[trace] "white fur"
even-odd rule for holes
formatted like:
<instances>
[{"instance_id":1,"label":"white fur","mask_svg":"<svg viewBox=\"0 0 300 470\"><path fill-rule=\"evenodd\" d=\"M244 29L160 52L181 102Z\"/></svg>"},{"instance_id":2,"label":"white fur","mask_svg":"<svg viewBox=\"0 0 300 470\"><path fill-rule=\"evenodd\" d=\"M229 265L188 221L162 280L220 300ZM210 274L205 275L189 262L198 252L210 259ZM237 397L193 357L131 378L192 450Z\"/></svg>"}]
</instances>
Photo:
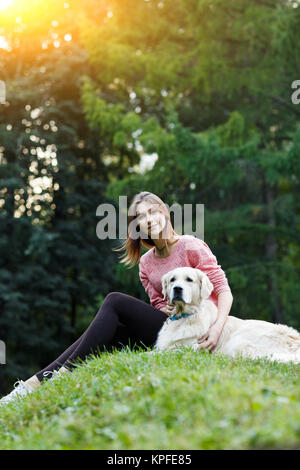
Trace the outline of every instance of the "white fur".
<instances>
[{"instance_id":1,"label":"white fur","mask_svg":"<svg viewBox=\"0 0 300 470\"><path fill-rule=\"evenodd\" d=\"M164 298L168 297L175 306L173 312L177 314L194 311L193 315L173 321L169 319L166 320L158 334L154 349L159 351L175 349L186 346L191 346L196 352L200 346L197 341L207 332L209 328L217 319L217 306L208 298L213 290L213 286L206 275L197 268L183 267L170 271L162 277L162 291ZM264 358L281 362L300 362L300 333L289 326L258 320L243 320L233 316L228 316L217 345L212 352L217 352L231 356L241 355L250 358ZM182 300L174 300L175 287L182 288Z\"/></svg>"}]
</instances>

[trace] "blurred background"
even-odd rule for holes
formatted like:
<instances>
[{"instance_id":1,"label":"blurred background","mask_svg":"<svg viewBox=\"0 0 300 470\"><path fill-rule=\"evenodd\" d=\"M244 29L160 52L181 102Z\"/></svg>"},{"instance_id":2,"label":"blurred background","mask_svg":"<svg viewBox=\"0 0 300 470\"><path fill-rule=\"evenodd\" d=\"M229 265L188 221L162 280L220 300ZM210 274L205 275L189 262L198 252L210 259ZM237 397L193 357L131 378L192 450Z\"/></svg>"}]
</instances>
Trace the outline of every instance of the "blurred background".
<instances>
[{"instance_id":1,"label":"blurred background","mask_svg":"<svg viewBox=\"0 0 300 470\"><path fill-rule=\"evenodd\" d=\"M300 241L299 223L300 207L300 105L294 104L292 83L300 78L300 2L284 0L69 0L0 0L0 79L5 86L5 96L0 105L0 337L6 344L6 365L0 365L0 393L8 392L18 377L25 380L52 361L81 334L96 314L106 294L118 290L149 302L138 275L138 265L130 270L119 263L120 254L113 251L123 240L99 240L96 235L96 208L103 203L113 203L118 214L119 196L128 196L128 205L136 192L147 191L155 193L167 204L205 204L205 240L226 273L234 298L231 314L244 318L253 318L282 323L300 329L299 303Z\"/></svg>"}]
</instances>

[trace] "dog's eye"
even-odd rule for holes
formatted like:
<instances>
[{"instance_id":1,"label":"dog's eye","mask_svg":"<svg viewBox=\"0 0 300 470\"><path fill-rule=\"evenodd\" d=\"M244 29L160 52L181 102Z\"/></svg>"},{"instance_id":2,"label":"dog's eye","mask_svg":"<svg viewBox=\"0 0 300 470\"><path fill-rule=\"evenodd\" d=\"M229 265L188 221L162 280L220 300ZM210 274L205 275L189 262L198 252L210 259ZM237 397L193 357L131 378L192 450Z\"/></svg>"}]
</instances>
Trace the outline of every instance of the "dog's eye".
<instances>
[{"instance_id":1,"label":"dog's eye","mask_svg":"<svg viewBox=\"0 0 300 470\"><path fill-rule=\"evenodd\" d=\"M193 282L193 280L192 279L188 277L186 280L189 282Z\"/></svg>"},{"instance_id":2,"label":"dog's eye","mask_svg":"<svg viewBox=\"0 0 300 470\"><path fill-rule=\"evenodd\" d=\"M170 282L174 282L175 278L176 277L172 277L170 280Z\"/></svg>"}]
</instances>

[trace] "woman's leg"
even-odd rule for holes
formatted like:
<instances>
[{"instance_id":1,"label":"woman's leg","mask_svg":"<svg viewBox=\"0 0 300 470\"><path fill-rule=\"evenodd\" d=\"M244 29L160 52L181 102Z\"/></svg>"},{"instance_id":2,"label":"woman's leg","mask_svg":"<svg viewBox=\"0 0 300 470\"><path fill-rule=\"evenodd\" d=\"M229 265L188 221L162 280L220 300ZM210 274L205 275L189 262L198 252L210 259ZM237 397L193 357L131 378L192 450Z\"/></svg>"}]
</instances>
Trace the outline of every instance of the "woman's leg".
<instances>
[{"instance_id":1,"label":"woman's leg","mask_svg":"<svg viewBox=\"0 0 300 470\"><path fill-rule=\"evenodd\" d=\"M83 337L84 333L81 336L54 361L46 367L41 370L37 373L36 373L34 377L37 377L39 381L42 381L44 377L43 374L44 372L49 371L58 370L77 347Z\"/></svg>"},{"instance_id":2,"label":"woman's leg","mask_svg":"<svg viewBox=\"0 0 300 470\"><path fill-rule=\"evenodd\" d=\"M143 346L153 346L156 340L159 331L167 317L165 313L157 309L143 301L126 294L118 292L112 292L106 296L96 316L84 334L82 339L77 347L72 353L64 364L67 369L71 370L76 367L74 363L78 358L83 359L90 354L94 352L107 350L107 346L112 344L119 322L125 325L132 336L137 339L139 345Z\"/></svg>"},{"instance_id":3,"label":"woman's leg","mask_svg":"<svg viewBox=\"0 0 300 470\"><path fill-rule=\"evenodd\" d=\"M28 379L24 382L25 386L29 387L30 390L34 390L40 386L42 380L51 378L52 374L48 374L44 377L44 372L56 370L60 369L60 372L66 372L69 370L61 366L64 361L65 361L80 342L84 334L76 341L61 355L56 360L36 374ZM127 327L121 324L118 324L116 332L114 336L113 340L110 345L107 345L107 350L110 350L114 346L115 348L119 349L127 345L132 346L139 340L133 336L130 332Z\"/></svg>"},{"instance_id":4,"label":"woman's leg","mask_svg":"<svg viewBox=\"0 0 300 470\"><path fill-rule=\"evenodd\" d=\"M85 331L79 338L54 361L46 367L41 370L37 373L36 373L34 377L37 377L40 382L45 378L51 378L51 374L47 377L43 376L44 372L56 370L60 369L63 365L65 361L69 358L81 341L85 333ZM117 328L116 333L111 344L109 346L107 343L107 350L110 350L112 346L115 346L116 348L121 347L124 345L130 344L135 341L131 334L131 338L128 329L124 325L118 324Z\"/></svg>"},{"instance_id":5,"label":"woman's leg","mask_svg":"<svg viewBox=\"0 0 300 470\"><path fill-rule=\"evenodd\" d=\"M66 367L70 370L76 367L70 363L79 358L83 359L93 352L110 350L113 346L117 348L134 344L150 346L154 344L159 330L167 317L162 311L153 307L145 302L123 293L117 292L112 292L106 296L96 316L87 329L77 341L76 341L53 362L35 375L40 382L44 378L43 374L45 371L58 369L62 366Z\"/></svg>"}]
</instances>

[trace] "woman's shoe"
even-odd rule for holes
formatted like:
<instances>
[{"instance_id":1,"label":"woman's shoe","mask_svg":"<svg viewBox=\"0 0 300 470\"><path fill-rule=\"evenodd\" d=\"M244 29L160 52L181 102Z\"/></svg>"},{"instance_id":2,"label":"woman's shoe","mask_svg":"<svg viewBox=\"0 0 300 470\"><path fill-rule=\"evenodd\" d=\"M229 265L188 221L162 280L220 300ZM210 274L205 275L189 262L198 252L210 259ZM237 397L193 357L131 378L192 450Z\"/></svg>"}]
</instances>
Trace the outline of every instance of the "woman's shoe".
<instances>
[{"instance_id":1,"label":"woman's shoe","mask_svg":"<svg viewBox=\"0 0 300 470\"><path fill-rule=\"evenodd\" d=\"M18 380L14 385L14 390L0 400L0 405L6 404L18 398L21 398L28 394L33 392L33 390L27 386L26 386L24 381L20 380Z\"/></svg>"},{"instance_id":2,"label":"woman's shoe","mask_svg":"<svg viewBox=\"0 0 300 470\"><path fill-rule=\"evenodd\" d=\"M52 381L54 380L58 377L62 376L62 373L58 370L54 370L52 371L45 371L43 374L44 377L47 377L51 375L50 379L47 380Z\"/></svg>"},{"instance_id":3,"label":"woman's shoe","mask_svg":"<svg viewBox=\"0 0 300 470\"><path fill-rule=\"evenodd\" d=\"M44 377L48 377L51 373L51 378L48 380L50 381L54 380L59 377L63 376L66 372L69 372L69 370L62 366L59 370L47 371L46 370L43 374Z\"/></svg>"}]
</instances>

